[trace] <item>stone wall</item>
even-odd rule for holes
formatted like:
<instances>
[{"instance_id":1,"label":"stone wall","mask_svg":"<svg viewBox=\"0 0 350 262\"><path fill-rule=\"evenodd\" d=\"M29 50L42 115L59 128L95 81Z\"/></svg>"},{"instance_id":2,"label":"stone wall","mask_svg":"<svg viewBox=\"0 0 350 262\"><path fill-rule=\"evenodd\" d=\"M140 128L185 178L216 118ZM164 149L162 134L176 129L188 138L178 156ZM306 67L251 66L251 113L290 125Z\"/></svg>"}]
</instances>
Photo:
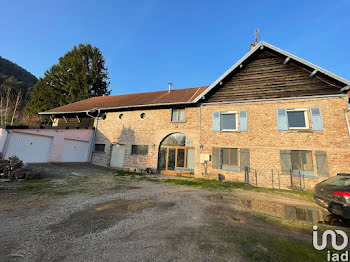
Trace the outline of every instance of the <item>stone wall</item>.
<instances>
[{"instance_id":1,"label":"stone wall","mask_svg":"<svg viewBox=\"0 0 350 262\"><path fill-rule=\"evenodd\" d=\"M119 112L107 113L106 120L99 120L95 143L102 143L106 144L106 148L105 153L93 153L93 163L105 165L109 166L110 162L112 144L122 144L126 146L124 165L125 168L132 168L141 167L139 168L150 167L157 170L158 154L159 146L161 142L167 135L178 132L183 133L191 138L194 144L195 148L199 147L198 143L199 139L199 107L188 107L185 111L185 122L171 122L171 109L163 109L141 110ZM148 145L148 155L144 156L140 155L131 155L131 145ZM140 114L145 112L145 118L141 119ZM118 117L123 114L122 120Z\"/></svg>"},{"instance_id":2,"label":"stone wall","mask_svg":"<svg viewBox=\"0 0 350 262\"><path fill-rule=\"evenodd\" d=\"M212 154L212 147L250 148L250 166L252 170L257 170L258 174L258 184L265 186L272 187L271 169L274 169L274 186L278 188L277 173L281 174L280 155L280 150L311 150L313 158L314 172L318 176L316 168L315 151L326 151L327 153L330 175L335 175L341 172L346 172L350 173L350 139L345 118L345 110L348 106L347 97L327 97L323 98L317 98L239 103L233 104L207 105L202 107L201 142L204 146L200 153ZM321 107L324 131L278 131L276 111L279 108L309 108L312 107ZM213 111L239 111L242 110L247 110L248 114L248 131L244 132L221 132L212 130L212 120L211 115ZM226 175L226 179L237 181L244 181L244 172L228 172L212 168L212 162L208 162L208 177L217 177L218 173ZM321 179L305 178L306 187L311 188ZM286 175L279 180L284 188L290 186L290 176ZM204 170L200 165L196 175L204 175ZM293 182L298 186L300 181L295 177Z\"/></svg>"},{"instance_id":3,"label":"stone wall","mask_svg":"<svg viewBox=\"0 0 350 262\"><path fill-rule=\"evenodd\" d=\"M107 113L107 118L99 121L98 129L95 143L106 143L105 153L93 153L93 163L109 166L112 144L124 144L126 148L124 163L125 168L142 168L146 167L157 168L157 163L159 146L162 140L171 133L180 132L185 134L193 140L195 148L195 177L217 178L219 173L225 175L227 180L238 181L244 181L244 172L229 172L212 168L212 161L208 162L207 174L205 174L204 167L199 161L199 154L212 154L212 147L250 148L250 164L251 170L257 170L258 174L259 186L272 187L271 170L274 169L274 187L290 188L290 176L281 174L280 157L280 150L311 150L315 176L318 176L316 166L315 151L326 151L327 153L330 176L342 172L350 172L350 140L345 118L345 110L348 106L347 97L325 97L319 98L288 99L284 100L208 105L186 108L186 122L171 122L171 109L163 109L141 110ZM321 107L324 131L278 131L276 112L277 108L309 108L312 107ZM242 132L225 132L212 130L212 111L239 111L248 110L248 131ZM131 145L149 145L148 155L144 156L131 155ZM305 178L306 187L311 188L323 178ZM295 177L293 181L297 187L300 181ZM141 113L147 114L144 119L139 118ZM123 119L119 118L119 114L123 114ZM276 179L280 173L280 182Z\"/></svg>"}]
</instances>

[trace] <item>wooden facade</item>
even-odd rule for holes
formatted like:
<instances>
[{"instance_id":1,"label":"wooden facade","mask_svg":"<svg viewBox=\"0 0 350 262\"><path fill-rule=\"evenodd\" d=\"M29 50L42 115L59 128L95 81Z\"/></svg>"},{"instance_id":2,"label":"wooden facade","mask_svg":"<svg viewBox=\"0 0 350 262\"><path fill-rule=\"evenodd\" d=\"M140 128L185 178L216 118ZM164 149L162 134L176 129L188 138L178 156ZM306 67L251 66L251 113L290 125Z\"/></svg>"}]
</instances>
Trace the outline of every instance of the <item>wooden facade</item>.
<instances>
[{"instance_id":1,"label":"wooden facade","mask_svg":"<svg viewBox=\"0 0 350 262\"><path fill-rule=\"evenodd\" d=\"M52 126L57 126L76 127L94 127L94 119L86 116L81 118L80 117L79 122L77 118L71 117L67 117L67 122L62 118L55 118L53 123Z\"/></svg>"},{"instance_id":2,"label":"wooden facade","mask_svg":"<svg viewBox=\"0 0 350 262\"><path fill-rule=\"evenodd\" d=\"M212 90L207 96L206 102L223 102L253 100L277 98L311 96L340 94L340 87L338 83L330 79L326 79L317 74L312 77L310 69L303 67L295 62L289 62L284 64L285 59L269 51L264 51L254 58L237 72L232 72L226 79L221 86L219 85Z\"/></svg>"}]
</instances>

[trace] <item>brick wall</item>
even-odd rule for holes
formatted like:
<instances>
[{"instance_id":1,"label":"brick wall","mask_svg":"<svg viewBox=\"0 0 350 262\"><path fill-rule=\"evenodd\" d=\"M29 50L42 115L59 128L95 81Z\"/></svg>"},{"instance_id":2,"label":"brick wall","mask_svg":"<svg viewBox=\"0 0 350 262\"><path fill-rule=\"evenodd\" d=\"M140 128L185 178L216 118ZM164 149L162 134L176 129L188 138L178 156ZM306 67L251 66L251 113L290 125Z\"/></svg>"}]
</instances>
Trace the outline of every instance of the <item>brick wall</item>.
<instances>
[{"instance_id":1,"label":"brick wall","mask_svg":"<svg viewBox=\"0 0 350 262\"><path fill-rule=\"evenodd\" d=\"M96 136L96 143L106 143L106 153L93 153L93 163L105 165L109 165L112 145L116 143L125 145L125 152L124 167L129 168L140 167L138 168L150 167L156 170L158 159L158 151L160 143L167 135L178 132L183 133L190 137L194 144L195 148L198 148L199 134L199 111L198 107L190 107L185 110L186 121L182 122L171 122L171 109L163 109L141 110L119 112L107 113L106 120L99 120L98 129ZM134 155L130 154L132 145L148 145L148 156ZM139 118L141 113L147 114L144 119ZM119 118L119 114L123 114L123 119Z\"/></svg>"},{"instance_id":2,"label":"brick wall","mask_svg":"<svg viewBox=\"0 0 350 262\"><path fill-rule=\"evenodd\" d=\"M258 171L259 186L272 187L271 174L271 169L274 169L274 187L286 188L290 186L290 176L280 174L279 184L276 175L281 172L280 159L280 150L311 150L313 159L314 171L317 176L315 150L327 152L329 170L331 175L341 172L350 172L350 140L344 113L347 106L347 97L328 97L326 98L315 98L288 100L254 102L213 105L203 105L199 107L186 108L186 121L182 123L171 123L171 109L140 110L108 113L106 120L100 120L95 142L106 144L106 153L93 153L93 164L109 165L112 145L113 143L125 144L126 148L124 163L124 167L131 168L141 168L146 167L157 168L159 143L169 134L177 132L184 133L192 139L195 147L195 176L200 177L217 178L218 173L225 175L227 180L244 182L244 172L228 172L212 168L212 161L208 162L207 175L204 174L204 167L199 161L199 154L212 154L212 147L250 148L250 167ZM277 131L276 108L308 108L311 107L321 107L324 131ZM248 110L248 132L230 132L212 131L212 111L238 111L241 110ZM149 152L147 156L139 156L131 155L131 147L133 145L149 145ZM321 179L305 178L306 188L312 188ZM298 187L299 183L298 178L294 177L293 183ZM145 119L140 118L140 113L146 113ZM120 114L124 115L123 119L119 119ZM200 143L199 137L201 133Z\"/></svg>"},{"instance_id":3,"label":"brick wall","mask_svg":"<svg viewBox=\"0 0 350 262\"><path fill-rule=\"evenodd\" d=\"M202 107L202 114L203 116L201 130L201 142L204 146L200 153L212 154L212 147L250 148L250 167L258 171L258 184L265 186L272 187L271 169L274 169L274 186L278 187L277 173L281 173L280 158L280 150L312 150L313 163L315 175L317 175L315 154L315 150L326 151L327 153L329 170L331 175L335 175L340 172L350 172L350 140L345 118L345 110L347 107L347 97L329 97L327 98L319 98L288 100L270 101L217 105L207 105ZM324 131L278 131L276 111L279 108L308 108L312 107L321 107ZM248 110L248 132L228 132L212 131L212 120L211 115L213 111L237 111L241 110ZM212 168L212 162L208 162L208 177L217 177L218 173L224 174L227 179L237 181L244 181L244 172L228 172ZM286 175L280 179L281 187L287 187L291 185L290 176ZM310 188L320 181L320 179L305 178L306 187ZM197 171L197 175L203 175L204 168L199 165ZM294 178L294 185L299 186L299 178Z\"/></svg>"}]
</instances>

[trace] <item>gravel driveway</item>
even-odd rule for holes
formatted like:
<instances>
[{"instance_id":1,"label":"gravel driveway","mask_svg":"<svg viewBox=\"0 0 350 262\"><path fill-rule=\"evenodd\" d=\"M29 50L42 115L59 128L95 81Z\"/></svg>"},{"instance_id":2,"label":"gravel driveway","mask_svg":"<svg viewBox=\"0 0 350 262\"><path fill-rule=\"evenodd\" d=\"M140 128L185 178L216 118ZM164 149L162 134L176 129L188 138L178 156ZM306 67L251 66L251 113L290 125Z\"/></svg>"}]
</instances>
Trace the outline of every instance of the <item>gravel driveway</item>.
<instances>
[{"instance_id":1,"label":"gravel driveway","mask_svg":"<svg viewBox=\"0 0 350 262\"><path fill-rule=\"evenodd\" d=\"M57 174L62 170L61 177L45 179L39 184L28 182L25 187L10 191L0 189L0 260L5 261L246 261L238 244L242 239L242 233L262 228L279 237L291 237L291 231L283 230L256 220L230 202L212 200L215 192L195 188L151 182L133 178L116 177L111 170L92 167L70 168L55 166L45 168L46 172L53 168ZM294 233L296 239L306 239L302 234ZM260 248L259 244L253 244L253 248Z\"/></svg>"}]
</instances>

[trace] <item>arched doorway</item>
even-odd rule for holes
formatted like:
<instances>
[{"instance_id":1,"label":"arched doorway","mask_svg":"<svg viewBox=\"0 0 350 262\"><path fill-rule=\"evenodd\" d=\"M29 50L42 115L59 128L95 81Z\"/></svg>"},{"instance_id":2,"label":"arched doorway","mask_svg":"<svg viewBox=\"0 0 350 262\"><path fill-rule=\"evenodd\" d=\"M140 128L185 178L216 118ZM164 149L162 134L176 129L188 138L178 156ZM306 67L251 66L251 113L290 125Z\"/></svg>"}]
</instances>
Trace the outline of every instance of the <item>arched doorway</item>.
<instances>
[{"instance_id":1,"label":"arched doorway","mask_svg":"<svg viewBox=\"0 0 350 262\"><path fill-rule=\"evenodd\" d=\"M173 175L177 174L182 175L193 175L194 167L194 159L195 161L194 152L194 146L192 141L189 137L182 133L174 133L165 137L160 144L159 149L158 165L159 171L163 174L168 174Z\"/></svg>"}]
</instances>

